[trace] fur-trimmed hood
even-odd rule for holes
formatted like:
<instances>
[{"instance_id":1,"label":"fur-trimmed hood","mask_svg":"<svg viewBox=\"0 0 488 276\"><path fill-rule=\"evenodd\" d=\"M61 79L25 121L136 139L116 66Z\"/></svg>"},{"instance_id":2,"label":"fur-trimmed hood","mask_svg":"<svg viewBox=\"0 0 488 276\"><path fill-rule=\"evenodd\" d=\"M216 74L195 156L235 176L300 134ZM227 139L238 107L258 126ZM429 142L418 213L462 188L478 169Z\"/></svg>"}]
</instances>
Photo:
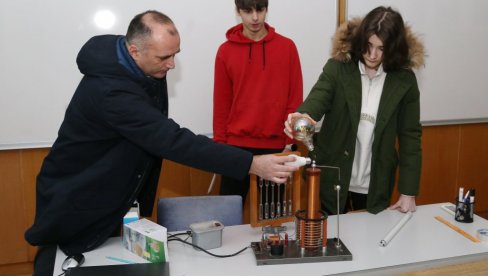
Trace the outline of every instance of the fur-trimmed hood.
<instances>
[{"instance_id":1,"label":"fur-trimmed hood","mask_svg":"<svg viewBox=\"0 0 488 276\"><path fill-rule=\"evenodd\" d=\"M362 21L362 17L356 17L343 23L338 27L334 36L332 45L331 56L334 59L344 62L350 61L351 57L350 53L351 47L351 39L353 34L357 31L359 26ZM425 59L425 53L424 46L420 38L411 29L409 25L405 23L407 41L409 48L409 62L408 68L413 69L418 69L424 65Z\"/></svg>"}]
</instances>

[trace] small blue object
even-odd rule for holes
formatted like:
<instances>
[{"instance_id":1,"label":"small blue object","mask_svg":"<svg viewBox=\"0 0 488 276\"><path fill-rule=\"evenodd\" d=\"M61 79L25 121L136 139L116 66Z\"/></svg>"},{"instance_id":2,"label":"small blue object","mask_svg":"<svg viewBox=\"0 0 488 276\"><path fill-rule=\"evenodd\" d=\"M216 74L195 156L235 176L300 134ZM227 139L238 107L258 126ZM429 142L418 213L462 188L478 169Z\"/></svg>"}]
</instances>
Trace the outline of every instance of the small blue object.
<instances>
[{"instance_id":1,"label":"small blue object","mask_svg":"<svg viewBox=\"0 0 488 276\"><path fill-rule=\"evenodd\" d=\"M123 224L126 224L135 221L139 220L139 217L137 212L135 211L130 211L124 216L123 220Z\"/></svg>"},{"instance_id":2,"label":"small blue object","mask_svg":"<svg viewBox=\"0 0 488 276\"><path fill-rule=\"evenodd\" d=\"M110 256L106 256L106 258L111 260L116 261L123 263L130 264L134 264L137 263L129 260L123 259L116 257Z\"/></svg>"},{"instance_id":3,"label":"small blue object","mask_svg":"<svg viewBox=\"0 0 488 276\"><path fill-rule=\"evenodd\" d=\"M125 224L135 221L139 220L139 218L135 217L125 217L123 221L123 224Z\"/></svg>"}]
</instances>

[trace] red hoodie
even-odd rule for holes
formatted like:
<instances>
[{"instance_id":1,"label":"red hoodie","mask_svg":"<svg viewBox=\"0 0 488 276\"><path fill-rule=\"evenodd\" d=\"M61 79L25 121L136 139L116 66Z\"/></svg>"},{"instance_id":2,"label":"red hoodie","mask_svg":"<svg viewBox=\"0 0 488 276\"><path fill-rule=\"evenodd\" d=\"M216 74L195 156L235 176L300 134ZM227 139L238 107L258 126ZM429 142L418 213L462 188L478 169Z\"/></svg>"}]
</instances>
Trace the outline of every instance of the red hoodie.
<instances>
[{"instance_id":1,"label":"red hoodie","mask_svg":"<svg viewBox=\"0 0 488 276\"><path fill-rule=\"evenodd\" d=\"M219 47L215 62L213 131L215 141L241 147L281 149L290 141L283 132L285 119L289 113L294 112L303 100L303 83L300 62L297 49L293 41L275 32L274 28L265 23L268 34L259 41L254 41L244 36L242 24L238 24L227 31L226 36L228 40Z\"/></svg>"}]
</instances>

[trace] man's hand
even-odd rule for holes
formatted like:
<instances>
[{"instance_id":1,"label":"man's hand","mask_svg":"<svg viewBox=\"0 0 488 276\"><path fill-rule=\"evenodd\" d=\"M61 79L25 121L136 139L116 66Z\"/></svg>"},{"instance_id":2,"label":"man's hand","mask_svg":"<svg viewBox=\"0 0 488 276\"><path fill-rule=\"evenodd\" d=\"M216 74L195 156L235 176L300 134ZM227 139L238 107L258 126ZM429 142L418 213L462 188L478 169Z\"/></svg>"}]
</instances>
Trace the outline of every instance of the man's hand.
<instances>
[{"instance_id":1,"label":"man's hand","mask_svg":"<svg viewBox=\"0 0 488 276\"><path fill-rule=\"evenodd\" d=\"M416 208L415 198L414 196L400 195L399 200L393 205L388 208L391 210L395 210L395 209L403 213L410 212L415 212Z\"/></svg>"},{"instance_id":2,"label":"man's hand","mask_svg":"<svg viewBox=\"0 0 488 276\"><path fill-rule=\"evenodd\" d=\"M284 183L291 174L292 172L296 171L299 167L287 166L283 164L286 162L291 162L295 160L295 157L291 156L264 155L263 155L255 155L253 159L249 172L267 180L272 181L276 183Z\"/></svg>"},{"instance_id":3,"label":"man's hand","mask_svg":"<svg viewBox=\"0 0 488 276\"><path fill-rule=\"evenodd\" d=\"M287 136L292 139L294 138L292 134L292 125L294 121L300 118L305 117L309 119L310 119L314 126L316 123L316 121L311 118L308 114L305 113L301 114L303 113L294 112L296 113L292 113L288 114L287 120L284 123L284 127L285 125L284 131Z\"/></svg>"}]
</instances>

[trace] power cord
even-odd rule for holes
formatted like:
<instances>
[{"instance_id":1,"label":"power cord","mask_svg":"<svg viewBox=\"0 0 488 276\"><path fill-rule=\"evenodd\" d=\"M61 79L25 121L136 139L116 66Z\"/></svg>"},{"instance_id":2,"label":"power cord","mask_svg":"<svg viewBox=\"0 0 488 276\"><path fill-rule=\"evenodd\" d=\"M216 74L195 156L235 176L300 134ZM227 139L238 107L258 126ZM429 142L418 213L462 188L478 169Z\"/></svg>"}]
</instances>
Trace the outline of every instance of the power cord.
<instances>
[{"instance_id":1,"label":"power cord","mask_svg":"<svg viewBox=\"0 0 488 276\"><path fill-rule=\"evenodd\" d=\"M187 239L192 236L191 235L191 231L187 231L185 232L168 235L168 242L173 241L178 241L191 246L200 250L204 252L209 255L220 258L224 258L231 257L235 256L241 253L247 249L251 246L247 246L235 253L226 255L220 255L212 253L205 249L201 248L201 247L182 239L176 236L187 235L188 235Z\"/></svg>"},{"instance_id":2,"label":"power cord","mask_svg":"<svg viewBox=\"0 0 488 276\"><path fill-rule=\"evenodd\" d=\"M190 238L192 233L190 232L192 231L188 230L187 231L179 233L171 234L168 235L168 239L174 238L178 236L187 235L186 239L185 240L185 241Z\"/></svg>"}]
</instances>

